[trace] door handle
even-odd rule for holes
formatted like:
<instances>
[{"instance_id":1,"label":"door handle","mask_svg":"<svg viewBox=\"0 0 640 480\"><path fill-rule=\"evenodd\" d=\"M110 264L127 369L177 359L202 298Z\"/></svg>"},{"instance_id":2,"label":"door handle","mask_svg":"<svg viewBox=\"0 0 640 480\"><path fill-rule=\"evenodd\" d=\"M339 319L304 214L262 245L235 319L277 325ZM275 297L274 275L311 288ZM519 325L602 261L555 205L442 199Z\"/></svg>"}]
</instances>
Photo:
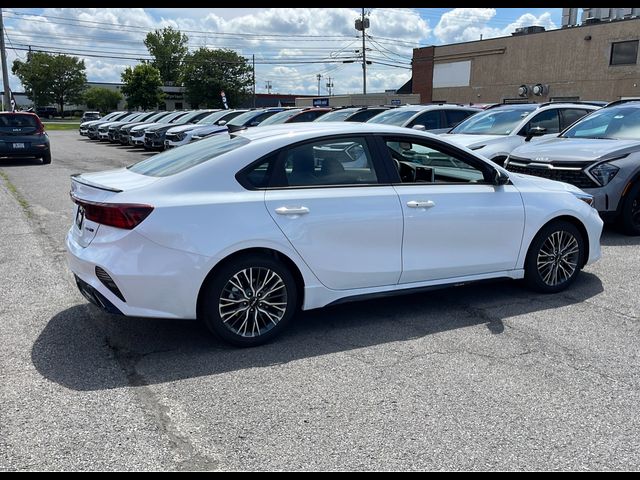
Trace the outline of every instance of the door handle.
<instances>
[{"instance_id":1,"label":"door handle","mask_svg":"<svg viewBox=\"0 0 640 480\"><path fill-rule=\"evenodd\" d=\"M435 202L434 202L430 200L426 201L409 201L407 202L407 206L411 208L431 208L435 206Z\"/></svg>"},{"instance_id":2,"label":"door handle","mask_svg":"<svg viewBox=\"0 0 640 480\"><path fill-rule=\"evenodd\" d=\"M309 213L309 209L308 208L303 206L297 207L287 207L283 206L275 209L275 213L282 215L300 215Z\"/></svg>"}]
</instances>

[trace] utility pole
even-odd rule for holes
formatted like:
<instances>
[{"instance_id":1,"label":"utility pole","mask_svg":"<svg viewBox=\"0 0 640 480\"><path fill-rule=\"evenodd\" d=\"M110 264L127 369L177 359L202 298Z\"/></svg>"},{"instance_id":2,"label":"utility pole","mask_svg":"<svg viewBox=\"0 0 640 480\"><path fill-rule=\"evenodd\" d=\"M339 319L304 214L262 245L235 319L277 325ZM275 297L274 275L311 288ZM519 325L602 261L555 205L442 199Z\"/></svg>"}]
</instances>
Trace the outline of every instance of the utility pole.
<instances>
[{"instance_id":1,"label":"utility pole","mask_svg":"<svg viewBox=\"0 0 640 480\"><path fill-rule=\"evenodd\" d=\"M255 54L252 55L253 71L253 108L257 107L256 106L256 91L255 72Z\"/></svg>"},{"instance_id":2,"label":"utility pole","mask_svg":"<svg viewBox=\"0 0 640 480\"><path fill-rule=\"evenodd\" d=\"M328 81L326 84L327 90L328 88L329 96L333 95L332 94L332 89L334 85L333 85L331 77L328 77Z\"/></svg>"},{"instance_id":3,"label":"utility pole","mask_svg":"<svg viewBox=\"0 0 640 480\"><path fill-rule=\"evenodd\" d=\"M318 85L318 91L317 95L320 96L320 83L322 76L321 74L317 74L316 77L317 77Z\"/></svg>"},{"instance_id":4,"label":"utility pole","mask_svg":"<svg viewBox=\"0 0 640 480\"><path fill-rule=\"evenodd\" d=\"M366 35L365 30L370 27L369 19L365 17L365 9L362 7L361 18L355 21L355 29L358 31L362 31L362 57L363 79L363 94L367 95L366 94L366 48L365 41Z\"/></svg>"},{"instance_id":5,"label":"utility pole","mask_svg":"<svg viewBox=\"0 0 640 480\"><path fill-rule=\"evenodd\" d=\"M6 107L6 109L11 110L11 105L9 93L9 83L7 67L5 46L4 35L5 37L4 29L2 13L2 9L0 7L0 53L2 66L4 91L3 96L3 111Z\"/></svg>"},{"instance_id":6,"label":"utility pole","mask_svg":"<svg viewBox=\"0 0 640 480\"><path fill-rule=\"evenodd\" d=\"M265 89L266 89L268 94L272 93L271 92L272 87L270 79L266 81Z\"/></svg>"}]
</instances>

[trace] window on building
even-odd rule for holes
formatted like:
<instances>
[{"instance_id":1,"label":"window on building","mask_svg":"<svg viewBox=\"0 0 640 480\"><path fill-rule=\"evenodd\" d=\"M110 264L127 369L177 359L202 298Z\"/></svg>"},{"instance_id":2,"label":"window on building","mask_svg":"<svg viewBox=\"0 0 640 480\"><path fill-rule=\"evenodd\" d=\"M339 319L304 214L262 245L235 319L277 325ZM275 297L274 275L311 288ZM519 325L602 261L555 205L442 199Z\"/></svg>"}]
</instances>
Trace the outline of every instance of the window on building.
<instances>
[{"instance_id":1,"label":"window on building","mask_svg":"<svg viewBox=\"0 0 640 480\"><path fill-rule=\"evenodd\" d=\"M637 63L639 40L633 40L635 41L616 42L612 43L610 65L629 65Z\"/></svg>"},{"instance_id":2,"label":"window on building","mask_svg":"<svg viewBox=\"0 0 640 480\"><path fill-rule=\"evenodd\" d=\"M175 109L178 110L184 109L183 108L183 103L181 102L176 102L175 105Z\"/></svg>"}]
</instances>

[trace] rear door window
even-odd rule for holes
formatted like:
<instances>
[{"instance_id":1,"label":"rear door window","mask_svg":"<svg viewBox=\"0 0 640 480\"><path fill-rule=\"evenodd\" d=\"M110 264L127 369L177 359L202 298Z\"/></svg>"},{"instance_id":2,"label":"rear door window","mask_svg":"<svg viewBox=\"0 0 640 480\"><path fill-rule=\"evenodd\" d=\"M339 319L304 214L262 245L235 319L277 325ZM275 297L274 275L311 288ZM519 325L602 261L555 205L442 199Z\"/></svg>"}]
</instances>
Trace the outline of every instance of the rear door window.
<instances>
[{"instance_id":1,"label":"rear door window","mask_svg":"<svg viewBox=\"0 0 640 480\"><path fill-rule=\"evenodd\" d=\"M478 112L462 110L445 110L446 125L444 126L447 128L451 128L455 126L462 121L471 115Z\"/></svg>"},{"instance_id":2,"label":"rear door window","mask_svg":"<svg viewBox=\"0 0 640 480\"><path fill-rule=\"evenodd\" d=\"M425 128L425 130L429 130L443 128L441 125L441 110L434 110L427 112L423 113L410 122L407 126L411 128L415 125L423 125Z\"/></svg>"},{"instance_id":3,"label":"rear door window","mask_svg":"<svg viewBox=\"0 0 640 480\"><path fill-rule=\"evenodd\" d=\"M564 109L560 111L561 119L561 129L564 129L572 124L590 112L590 110L582 109Z\"/></svg>"}]
</instances>

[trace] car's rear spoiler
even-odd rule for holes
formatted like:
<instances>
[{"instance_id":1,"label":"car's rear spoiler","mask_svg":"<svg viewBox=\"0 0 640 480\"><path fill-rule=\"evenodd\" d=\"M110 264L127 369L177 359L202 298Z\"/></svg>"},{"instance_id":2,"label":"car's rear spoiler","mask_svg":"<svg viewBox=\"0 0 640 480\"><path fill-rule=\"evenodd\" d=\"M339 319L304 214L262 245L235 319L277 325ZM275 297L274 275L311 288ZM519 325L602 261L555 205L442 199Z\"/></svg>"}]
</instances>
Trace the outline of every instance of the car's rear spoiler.
<instances>
[{"instance_id":1,"label":"car's rear spoiler","mask_svg":"<svg viewBox=\"0 0 640 480\"><path fill-rule=\"evenodd\" d=\"M122 192L123 190L110 187L98 184L90 181L86 179L82 178L81 173L71 175L72 180L78 183L89 186L93 188L118 193Z\"/></svg>"}]
</instances>

